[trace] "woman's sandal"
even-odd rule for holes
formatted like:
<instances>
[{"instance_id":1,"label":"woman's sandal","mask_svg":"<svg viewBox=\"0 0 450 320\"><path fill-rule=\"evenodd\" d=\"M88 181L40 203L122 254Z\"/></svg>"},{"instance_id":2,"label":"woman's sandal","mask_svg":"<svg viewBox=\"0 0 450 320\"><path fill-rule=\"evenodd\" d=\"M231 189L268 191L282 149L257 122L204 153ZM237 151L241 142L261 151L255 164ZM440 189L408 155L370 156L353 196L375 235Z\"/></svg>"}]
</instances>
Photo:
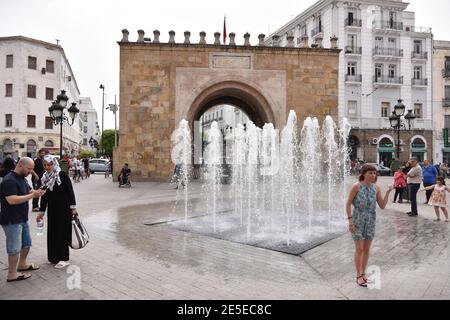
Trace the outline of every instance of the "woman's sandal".
<instances>
[{"instance_id":1,"label":"woman's sandal","mask_svg":"<svg viewBox=\"0 0 450 320\"><path fill-rule=\"evenodd\" d=\"M362 275L356 278L356 282L359 286L363 287L367 287L367 280L364 279L364 275ZM365 281L362 283L361 283L357 280L362 279Z\"/></svg>"}]
</instances>

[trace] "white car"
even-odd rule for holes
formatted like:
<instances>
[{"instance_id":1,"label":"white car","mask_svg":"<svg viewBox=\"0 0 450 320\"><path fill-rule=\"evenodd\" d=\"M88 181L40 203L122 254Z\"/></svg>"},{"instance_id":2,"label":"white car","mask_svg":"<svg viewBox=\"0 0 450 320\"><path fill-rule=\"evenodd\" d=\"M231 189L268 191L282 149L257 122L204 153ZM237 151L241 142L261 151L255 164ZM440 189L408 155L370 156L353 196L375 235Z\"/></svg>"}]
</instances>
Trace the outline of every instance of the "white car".
<instances>
[{"instance_id":1,"label":"white car","mask_svg":"<svg viewBox=\"0 0 450 320\"><path fill-rule=\"evenodd\" d=\"M110 163L108 159L92 159L90 160L89 161L89 169L91 173L100 172L106 172L110 171Z\"/></svg>"}]
</instances>

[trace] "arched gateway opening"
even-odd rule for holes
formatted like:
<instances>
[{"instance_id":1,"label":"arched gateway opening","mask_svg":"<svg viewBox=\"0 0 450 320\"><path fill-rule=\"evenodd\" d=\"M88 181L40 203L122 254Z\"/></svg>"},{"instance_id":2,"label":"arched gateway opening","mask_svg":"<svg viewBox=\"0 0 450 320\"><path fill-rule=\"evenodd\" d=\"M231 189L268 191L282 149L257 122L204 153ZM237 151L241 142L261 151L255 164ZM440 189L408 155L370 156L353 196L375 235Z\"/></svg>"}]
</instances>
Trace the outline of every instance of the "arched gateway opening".
<instances>
[{"instance_id":1,"label":"arched gateway opening","mask_svg":"<svg viewBox=\"0 0 450 320\"><path fill-rule=\"evenodd\" d=\"M227 81L211 86L198 95L192 104L188 112L187 118L192 128L193 122L195 121L199 121L201 116L210 108L220 105L231 105L241 110L247 115L250 120L254 122L256 126L261 127L266 123L273 123L276 127L275 118L270 105L267 100L259 91L248 85L238 82Z\"/></svg>"}]
</instances>

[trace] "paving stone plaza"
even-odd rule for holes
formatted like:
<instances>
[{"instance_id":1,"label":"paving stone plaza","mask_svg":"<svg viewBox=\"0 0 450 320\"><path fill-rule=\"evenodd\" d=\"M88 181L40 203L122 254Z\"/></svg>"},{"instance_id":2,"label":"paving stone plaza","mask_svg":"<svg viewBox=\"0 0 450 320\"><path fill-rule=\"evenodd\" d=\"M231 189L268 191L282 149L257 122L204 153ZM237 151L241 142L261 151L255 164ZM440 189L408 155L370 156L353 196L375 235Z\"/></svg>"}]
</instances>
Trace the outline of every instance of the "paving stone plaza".
<instances>
[{"instance_id":1,"label":"paving stone plaza","mask_svg":"<svg viewBox=\"0 0 450 320\"><path fill-rule=\"evenodd\" d=\"M393 204L391 200L385 211L378 210L377 231L369 263L371 269L377 272L380 280L376 288L368 289L355 285L353 260L354 244L347 233L297 256L163 227L156 224L184 218L166 204L176 198L176 191L166 183L135 182L132 189L121 189L102 175L93 175L90 179L74 185L80 216L90 234L90 243L83 250L71 251L71 267L59 271L46 262L46 236L37 236L34 216L30 212L30 223L33 241L29 261L40 264L41 269L33 272L32 279L15 283L6 283L7 259L4 233L0 232L0 300L13 299L55 299L59 300L100 299L156 299L160 300L179 299L264 299L285 300L316 299L356 300L363 299L404 299L445 300L450 298L450 270L449 223L435 221L433 208L420 204L418 218L412 218L405 214L409 209L408 204ZM192 198L200 197L201 185L193 185L191 189ZM379 181L384 190L392 178L381 177ZM424 194L419 195L419 203L424 203Z\"/></svg>"}]
</instances>

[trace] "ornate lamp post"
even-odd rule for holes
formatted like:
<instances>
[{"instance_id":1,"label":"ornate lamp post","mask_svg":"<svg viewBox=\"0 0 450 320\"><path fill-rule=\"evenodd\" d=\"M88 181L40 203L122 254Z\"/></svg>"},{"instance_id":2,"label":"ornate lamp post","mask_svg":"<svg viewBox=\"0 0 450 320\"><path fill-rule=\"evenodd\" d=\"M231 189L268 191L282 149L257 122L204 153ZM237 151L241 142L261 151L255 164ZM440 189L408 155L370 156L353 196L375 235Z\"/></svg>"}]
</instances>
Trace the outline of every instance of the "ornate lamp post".
<instances>
[{"instance_id":1,"label":"ornate lamp post","mask_svg":"<svg viewBox=\"0 0 450 320\"><path fill-rule=\"evenodd\" d=\"M416 118L412 111L413 110L408 110L407 114L405 115L406 108L404 104L402 99L399 99L397 104L394 108L394 110L389 120L391 126L397 134L397 159L400 160L400 132L402 129L410 131L412 123Z\"/></svg>"},{"instance_id":2,"label":"ornate lamp post","mask_svg":"<svg viewBox=\"0 0 450 320\"><path fill-rule=\"evenodd\" d=\"M67 105L69 99L66 94L64 90L57 96L57 100L55 100L49 108L50 117L51 117L55 125L60 125L60 158L62 159L63 153L62 155L63 145L63 123L67 122L68 125L73 126L76 115L80 112L76 105L75 101L72 103L70 108L68 109L69 117L65 115L64 111Z\"/></svg>"}]
</instances>

